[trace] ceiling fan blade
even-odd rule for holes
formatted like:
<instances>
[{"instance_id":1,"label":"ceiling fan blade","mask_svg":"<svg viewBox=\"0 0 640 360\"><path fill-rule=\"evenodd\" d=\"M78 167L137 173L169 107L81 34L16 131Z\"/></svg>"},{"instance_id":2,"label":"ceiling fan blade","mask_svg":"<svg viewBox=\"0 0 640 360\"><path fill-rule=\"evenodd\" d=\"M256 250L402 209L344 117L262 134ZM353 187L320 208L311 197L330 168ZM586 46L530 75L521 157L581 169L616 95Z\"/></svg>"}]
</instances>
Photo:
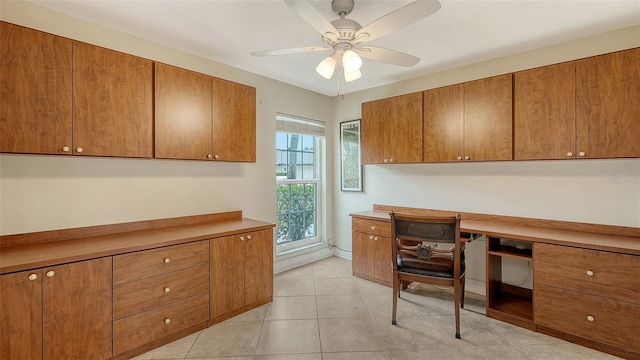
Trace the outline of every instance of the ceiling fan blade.
<instances>
[{"instance_id":1,"label":"ceiling fan blade","mask_svg":"<svg viewBox=\"0 0 640 360\"><path fill-rule=\"evenodd\" d=\"M288 6L292 9L322 35L327 37L333 40L337 39L338 33L337 29L306 0L285 0Z\"/></svg>"},{"instance_id":2,"label":"ceiling fan blade","mask_svg":"<svg viewBox=\"0 0 640 360\"><path fill-rule=\"evenodd\" d=\"M309 46L305 47L294 48L282 49L278 49L261 51L251 52L250 54L254 56L261 56L284 55L297 53L312 52L331 50L331 47L319 46Z\"/></svg>"},{"instance_id":3,"label":"ceiling fan blade","mask_svg":"<svg viewBox=\"0 0 640 360\"><path fill-rule=\"evenodd\" d=\"M378 47L370 46L366 46L359 48L355 49L356 51L361 57L376 61L382 62L399 66L410 67L416 65L420 60L419 58L408 54L396 51Z\"/></svg>"},{"instance_id":4,"label":"ceiling fan blade","mask_svg":"<svg viewBox=\"0 0 640 360\"><path fill-rule=\"evenodd\" d=\"M384 36L392 32L396 31L417 21L436 12L442 7L438 0L417 0L378 19L358 30L355 34L355 38L363 36L362 41L370 41Z\"/></svg>"}]
</instances>

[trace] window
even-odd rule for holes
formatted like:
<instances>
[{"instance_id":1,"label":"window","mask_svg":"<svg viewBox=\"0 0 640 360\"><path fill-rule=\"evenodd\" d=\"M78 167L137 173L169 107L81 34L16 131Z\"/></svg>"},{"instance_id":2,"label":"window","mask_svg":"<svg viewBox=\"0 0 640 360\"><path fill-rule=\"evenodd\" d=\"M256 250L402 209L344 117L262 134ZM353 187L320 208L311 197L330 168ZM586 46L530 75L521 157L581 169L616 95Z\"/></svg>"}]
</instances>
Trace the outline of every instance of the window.
<instances>
[{"instance_id":1,"label":"window","mask_svg":"<svg viewBox=\"0 0 640 360\"><path fill-rule=\"evenodd\" d=\"M283 253L322 242L322 215L323 193L322 178L324 151L324 124L316 121L278 114L276 118L277 122L276 145L276 184L277 204L276 237L277 253Z\"/></svg>"}]
</instances>

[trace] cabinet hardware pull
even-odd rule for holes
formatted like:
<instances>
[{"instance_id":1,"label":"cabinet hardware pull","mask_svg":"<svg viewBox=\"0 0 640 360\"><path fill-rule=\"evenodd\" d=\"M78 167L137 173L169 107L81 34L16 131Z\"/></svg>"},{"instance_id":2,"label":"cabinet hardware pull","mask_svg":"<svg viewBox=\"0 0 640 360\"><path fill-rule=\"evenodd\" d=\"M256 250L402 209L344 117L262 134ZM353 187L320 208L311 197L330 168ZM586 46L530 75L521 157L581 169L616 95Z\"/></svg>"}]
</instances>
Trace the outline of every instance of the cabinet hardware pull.
<instances>
[{"instance_id":1,"label":"cabinet hardware pull","mask_svg":"<svg viewBox=\"0 0 640 360\"><path fill-rule=\"evenodd\" d=\"M373 239L373 235L369 235L369 238L370 240Z\"/></svg>"},{"instance_id":2,"label":"cabinet hardware pull","mask_svg":"<svg viewBox=\"0 0 640 360\"><path fill-rule=\"evenodd\" d=\"M52 278L54 275L55 277L55 271L51 270L52 271L48 271L46 274L47 277Z\"/></svg>"},{"instance_id":3,"label":"cabinet hardware pull","mask_svg":"<svg viewBox=\"0 0 640 360\"><path fill-rule=\"evenodd\" d=\"M171 319L169 318L165 318L164 321L164 323L168 325L169 324L171 323Z\"/></svg>"},{"instance_id":4,"label":"cabinet hardware pull","mask_svg":"<svg viewBox=\"0 0 640 360\"><path fill-rule=\"evenodd\" d=\"M165 287L164 290L165 293L169 293L171 290L171 288L169 287Z\"/></svg>"},{"instance_id":5,"label":"cabinet hardware pull","mask_svg":"<svg viewBox=\"0 0 640 360\"><path fill-rule=\"evenodd\" d=\"M595 320L593 316L589 315L588 314L587 319L588 321L593 322Z\"/></svg>"},{"instance_id":6,"label":"cabinet hardware pull","mask_svg":"<svg viewBox=\"0 0 640 360\"><path fill-rule=\"evenodd\" d=\"M62 146L62 151L65 152L69 152L70 148L68 146L64 146L63 148Z\"/></svg>"},{"instance_id":7,"label":"cabinet hardware pull","mask_svg":"<svg viewBox=\"0 0 640 360\"><path fill-rule=\"evenodd\" d=\"M171 262L171 258L170 257L166 257L165 259L164 257L164 263L168 263L167 264Z\"/></svg>"},{"instance_id":8,"label":"cabinet hardware pull","mask_svg":"<svg viewBox=\"0 0 640 360\"><path fill-rule=\"evenodd\" d=\"M591 277L592 276L594 275L593 271L589 270L588 271L587 269L586 274Z\"/></svg>"},{"instance_id":9,"label":"cabinet hardware pull","mask_svg":"<svg viewBox=\"0 0 640 360\"><path fill-rule=\"evenodd\" d=\"M573 153L571 152L567 152L566 156L567 154L567 157L572 157L573 155Z\"/></svg>"},{"instance_id":10,"label":"cabinet hardware pull","mask_svg":"<svg viewBox=\"0 0 640 360\"><path fill-rule=\"evenodd\" d=\"M376 228L375 224L374 226L373 224L371 227L371 230L375 230Z\"/></svg>"},{"instance_id":11,"label":"cabinet hardware pull","mask_svg":"<svg viewBox=\"0 0 640 360\"><path fill-rule=\"evenodd\" d=\"M374 239L374 241L377 241L378 240L378 236L375 236Z\"/></svg>"},{"instance_id":12,"label":"cabinet hardware pull","mask_svg":"<svg viewBox=\"0 0 640 360\"><path fill-rule=\"evenodd\" d=\"M219 159L219 155L217 153L214 157L214 159Z\"/></svg>"},{"instance_id":13,"label":"cabinet hardware pull","mask_svg":"<svg viewBox=\"0 0 640 360\"><path fill-rule=\"evenodd\" d=\"M75 150L79 153L81 153L85 150L81 147L79 147Z\"/></svg>"},{"instance_id":14,"label":"cabinet hardware pull","mask_svg":"<svg viewBox=\"0 0 640 360\"><path fill-rule=\"evenodd\" d=\"M462 156L458 156L457 159L459 161L463 160L462 159Z\"/></svg>"},{"instance_id":15,"label":"cabinet hardware pull","mask_svg":"<svg viewBox=\"0 0 640 360\"><path fill-rule=\"evenodd\" d=\"M465 160L470 160L470 156L465 156Z\"/></svg>"},{"instance_id":16,"label":"cabinet hardware pull","mask_svg":"<svg viewBox=\"0 0 640 360\"><path fill-rule=\"evenodd\" d=\"M248 240L251 240L252 238L251 234L250 236L249 234L247 237Z\"/></svg>"},{"instance_id":17,"label":"cabinet hardware pull","mask_svg":"<svg viewBox=\"0 0 640 360\"><path fill-rule=\"evenodd\" d=\"M579 154L577 154L581 157L583 157L587 154L584 152L579 152Z\"/></svg>"},{"instance_id":18,"label":"cabinet hardware pull","mask_svg":"<svg viewBox=\"0 0 640 360\"><path fill-rule=\"evenodd\" d=\"M208 159L212 159L213 155L212 154L208 154L207 157Z\"/></svg>"},{"instance_id":19,"label":"cabinet hardware pull","mask_svg":"<svg viewBox=\"0 0 640 360\"><path fill-rule=\"evenodd\" d=\"M245 240L245 237L244 236L240 236L240 240L243 241Z\"/></svg>"},{"instance_id":20,"label":"cabinet hardware pull","mask_svg":"<svg viewBox=\"0 0 640 360\"><path fill-rule=\"evenodd\" d=\"M389 162L392 163L394 162L394 159L390 158L392 159L389 159Z\"/></svg>"},{"instance_id":21,"label":"cabinet hardware pull","mask_svg":"<svg viewBox=\"0 0 640 360\"><path fill-rule=\"evenodd\" d=\"M28 279L32 281L37 280L38 276L37 274L33 273L29 275L28 278Z\"/></svg>"},{"instance_id":22,"label":"cabinet hardware pull","mask_svg":"<svg viewBox=\"0 0 640 360\"><path fill-rule=\"evenodd\" d=\"M388 159L384 159L383 161L384 163L388 163Z\"/></svg>"}]
</instances>

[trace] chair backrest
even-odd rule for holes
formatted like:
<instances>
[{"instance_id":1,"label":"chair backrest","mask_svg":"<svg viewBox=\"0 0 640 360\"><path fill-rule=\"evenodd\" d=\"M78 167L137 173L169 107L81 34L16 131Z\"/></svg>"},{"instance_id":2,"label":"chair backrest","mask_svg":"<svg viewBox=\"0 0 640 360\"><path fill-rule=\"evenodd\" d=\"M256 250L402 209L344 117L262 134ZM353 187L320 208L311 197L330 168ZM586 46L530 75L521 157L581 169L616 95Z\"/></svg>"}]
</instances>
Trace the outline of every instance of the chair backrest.
<instances>
[{"instance_id":1,"label":"chair backrest","mask_svg":"<svg viewBox=\"0 0 640 360\"><path fill-rule=\"evenodd\" d=\"M460 274L462 257L461 258L462 248L460 237L460 223L461 217L458 213L454 216L424 216L401 214L390 211L392 242L393 249L394 269L397 270L397 263L398 255L412 257L418 262L425 262L441 260L445 258L450 259L455 275ZM451 244L452 248L443 249L422 244L426 243L440 243Z\"/></svg>"}]
</instances>

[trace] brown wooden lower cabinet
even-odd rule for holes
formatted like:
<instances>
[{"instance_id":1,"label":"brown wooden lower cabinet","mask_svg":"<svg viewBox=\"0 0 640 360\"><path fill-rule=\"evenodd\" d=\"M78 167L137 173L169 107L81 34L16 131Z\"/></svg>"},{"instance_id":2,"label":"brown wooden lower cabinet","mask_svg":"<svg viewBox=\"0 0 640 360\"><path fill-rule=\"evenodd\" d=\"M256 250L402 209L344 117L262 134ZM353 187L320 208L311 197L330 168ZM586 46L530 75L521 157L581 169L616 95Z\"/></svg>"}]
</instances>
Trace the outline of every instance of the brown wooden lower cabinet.
<instances>
[{"instance_id":1,"label":"brown wooden lower cabinet","mask_svg":"<svg viewBox=\"0 0 640 360\"><path fill-rule=\"evenodd\" d=\"M357 218L353 218L352 223L352 240L353 256L352 261L353 275L388 286L392 286L392 251L390 233L390 226L388 222L377 221Z\"/></svg>"},{"instance_id":2,"label":"brown wooden lower cabinet","mask_svg":"<svg viewBox=\"0 0 640 360\"><path fill-rule=\"evenodd\" d=\"M111 257L107 257L12 274L2 275L0 283L3 295L10 292L11 296L4 296L0 310L0 325L2 342L1 359L106 359L112 356L112 309L111 282L112 266Z\"/></svg>"},{"instance_id":3,"label":"brown wooden lower cabinet","mask_svg":"<svg viewBox=\"0 0 640 360\"><path fill-rule=\"evenodd\" d=\"M250 309L271 301L273 294L273 235L271 230L254 232L212 239L210 245L211 258L210 295L210 316L209 325L216 323Z\"/></svg>"}]
</instances>

